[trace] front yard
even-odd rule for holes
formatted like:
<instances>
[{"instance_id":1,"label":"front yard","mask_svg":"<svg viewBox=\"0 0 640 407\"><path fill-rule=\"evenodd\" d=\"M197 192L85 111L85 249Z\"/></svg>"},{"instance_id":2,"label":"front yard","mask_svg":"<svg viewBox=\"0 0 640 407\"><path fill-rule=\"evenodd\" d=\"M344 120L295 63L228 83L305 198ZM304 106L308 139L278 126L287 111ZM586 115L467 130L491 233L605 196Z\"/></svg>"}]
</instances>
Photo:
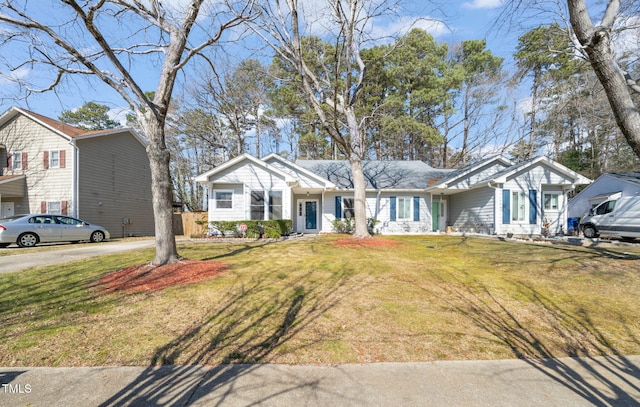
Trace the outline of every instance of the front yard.
<instances>
[{"instance_id":1,"label":"front yard","mask_svg":"<svg viewBox=\"0 0 640 407\"><path fill-rule=\"evenodd\" d=\"M204 280L160 289L136 291L108 290L98 282L113 271L152 260L153 250L138 251L28 271L0 275L0 366L63 366L250 363L289 363L294 364L560 357L640 353L640 247L604 245L592 248L564 244L544 245L457 236L425 236L377 238L375 247L348 245L336 235L313 239L270 242L213 243L195 242L180 245L180 254L190 259L211 260L224 264L223 272Z\"/></svg>"}]
</instances>

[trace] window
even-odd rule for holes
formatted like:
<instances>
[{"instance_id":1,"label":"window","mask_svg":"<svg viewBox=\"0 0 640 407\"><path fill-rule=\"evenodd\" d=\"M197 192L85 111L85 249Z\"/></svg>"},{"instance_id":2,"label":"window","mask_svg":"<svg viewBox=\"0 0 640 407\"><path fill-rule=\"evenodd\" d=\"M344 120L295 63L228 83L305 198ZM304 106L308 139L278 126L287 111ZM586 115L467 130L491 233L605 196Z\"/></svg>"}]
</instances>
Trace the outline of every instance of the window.
<instances>
[{"instance_id":1,"label":"window","mask_svg":"<svg viewBox=\"0 0 640 407\"><path fill-rule=\"evenodd\" d=\"M60 153L58 150L54 150L49 152L49 168L60 168Z\"/></svg>"},{"instance_id":2,"label":"window","mask_svg":"<svg viewBox=\"0 0 640 407\"><path fill-rule=\"evenodd\" d=\"M607 214L613 211L615 207L616 202L617 201L613 200L611 201L607 201L598 206L596 210L596 214L598 215L602 215Z\"/></svg>"},{"instance_id":3,"label":"window","mask_svg":"<svg viewBox=\"0 0 640 407\"><path fill-rule=\"evenodd\" d=\"M22 170L23 168L22 156L22 152L14 152L12 155L11 169L14 170Z\"/></svg>"},{"instance_id":4,"label":"window","mask_svg":"<svg viewBox=\"0 0 640 407\"><path fill-rule=\"evenodd\" d=\"M412 198L408 197L398 197L397 202L397 220L412 220L411 204Z\"/></svg>"},{"instance_id":5,"label":"window","mask_svg":"<svg viewBox=\"0 0 640 407\"><path fill-rule=\"evenodd\" d=\"M61 224L70 225L83 225L84 223L80 220L74 218L63 216L56 216L55 218L57 222L57 223Z\"/></svg>"},{"instance_id":6,"label":"window","mask_svg":"<svg viewBox=\"0 0 640 407\"><path fill-rule=\"evenodd\" d=\"M215 209L232 209L233 205L232 204L233 191L215 191Z\"/></svg>"},{"instance_id":7,"label":"window","mask_svg":"<svg viewBox=\"0 0 640 407\"><path fill-rule=\"evenodd\" d=\"M52 214L62 214L62 209L61 202L47 202L47 213Z\"/></svg>"},{"instance_id":8,"label":"window","mask_svg":"<svg viewBox=\"0 0 640 407\"><path fill-rule=\"evenodd\" d=\"M343 218L352 218L355 216L354 207L354 199L352 198L343 198L342 200L342 204Z\"/></svg>"},{"instance_id":9,"label":"window","mask_svg":"<svg viewBox=\"0 0 640 407\"><path fill-rule=\"evenodd\" d=\"M282 220L282 191L269 191L269 220Z\"/></svg>"},{"instance_id":10,"label":"window","mask_svg":"<svg viewBox=\"0 0 640 407\"><path fill-rule=\"evenodd\" d=\"M265 202L264 195L264 191L251 191L250 216L250 220L264 220Z\"/></svg>"},{"instance_id":11,"label":"window","mask_svg":"<svg viewBox=\"0 0 640 407\"><path fill-rule=\"evenodd\" d=\"M526 206L527 200L527 195L523 192L512 192L511 211L511 221L525 221Z\"/></svg>"},{"instance_id":12,"label":"window","mask_svg":"<svg viewBox=\"0 0 640 407\"><path fill-rule=\"evenodd\" d=\"M544 196L544 210L549 211L555 211L559 210L559 194L555 193L545 193Z\"/></svg>"}]
</instances>

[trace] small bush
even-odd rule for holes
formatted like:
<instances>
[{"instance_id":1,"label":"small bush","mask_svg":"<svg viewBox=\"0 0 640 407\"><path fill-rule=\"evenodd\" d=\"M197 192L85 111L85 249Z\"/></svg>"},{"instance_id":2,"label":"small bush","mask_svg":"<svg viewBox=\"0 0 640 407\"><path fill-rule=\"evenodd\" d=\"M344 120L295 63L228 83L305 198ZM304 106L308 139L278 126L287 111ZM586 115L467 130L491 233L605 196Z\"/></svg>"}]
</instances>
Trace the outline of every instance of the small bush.
<instances>
[{"instance_id":1,"label":"small bush","mask_svg":"<svg viewBox=\"0 0 640 407\"><path fill-rule=\"evenodd\" d=\"M339 219L334 219L332 222L332 227L335 232L340 233L353 233L354 229L354 218L350 217L351 218Z\"/></svg>"},{"instance_id":2,"label":"small bush","mask_svg":"<svg viewBox=\"0 0 640 407\"><path fill-rule=\"evenodd\" d=\"M222 236L227 237L239 236L239 229L238 227L239 223L235 221L210 221L210 225L219 232Z\"/></svg>"},{"instance_id":3,"label":"small bush","mask_svg":"<svg viewBox=\"0 0 640 407\"><path fill-rule=\"evenodd\" d=\"M211 226L220 232L224 237L231 237L242 236L242 232L240 230L240 225L245 224L247 228L244 235L249 238L259 238L263 236L267 238L279 238L290 233L292 229L292 220L270 220L266 221L250 220L242 220L240 221L214 221L210 222Z\"/></svg>"}]
</instances>

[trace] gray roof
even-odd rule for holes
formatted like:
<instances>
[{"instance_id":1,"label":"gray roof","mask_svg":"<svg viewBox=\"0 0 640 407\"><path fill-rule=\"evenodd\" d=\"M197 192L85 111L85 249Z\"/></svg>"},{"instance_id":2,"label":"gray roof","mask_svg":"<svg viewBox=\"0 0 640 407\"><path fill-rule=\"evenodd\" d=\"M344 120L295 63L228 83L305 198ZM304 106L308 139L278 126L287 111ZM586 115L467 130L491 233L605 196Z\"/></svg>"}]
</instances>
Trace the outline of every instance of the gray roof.
<instances>
[{"instance_id":1,"label":"gray roof","mask_svg":"<svg viewBox=\"0 0 640 407\"><path fill-rule=\"evenodd\" d=\"M466 172L473 168L479 168L488 163L495 160L503 158L502 156L498 155L494 155L478 161L473 162L461 168L451 170L447 173L445 177L438 181L439 184L444 182L445 183L455 179Z\"/></svg>"},{"instance_id":2,"label":"gray roof","mask_svg":"<svg viewBox=\"0 0 640 407\"><path fill-rule=\"evenodd\" d=\"M631 172L617 173L616 172L607 174L608 175L619 179L625 181L633 183L637 185L640 185L640 172Z\"/></svg>"},{"instance_id":3,"label":"gray roof","mask_svg":"<svg viewBox=\"0 0 640 407\"><path fill-rule=\"evenodd\" d=\"M367 189L424 189L431 184L430 180L437 180L449 174L452 170L446 169L435 169L420 161L370 161L364 160L363 167ZM338 188L353 189L353 183L349 161L344 160L297 160L296 164L334 183Z\"/></svg>"}]
</instances>

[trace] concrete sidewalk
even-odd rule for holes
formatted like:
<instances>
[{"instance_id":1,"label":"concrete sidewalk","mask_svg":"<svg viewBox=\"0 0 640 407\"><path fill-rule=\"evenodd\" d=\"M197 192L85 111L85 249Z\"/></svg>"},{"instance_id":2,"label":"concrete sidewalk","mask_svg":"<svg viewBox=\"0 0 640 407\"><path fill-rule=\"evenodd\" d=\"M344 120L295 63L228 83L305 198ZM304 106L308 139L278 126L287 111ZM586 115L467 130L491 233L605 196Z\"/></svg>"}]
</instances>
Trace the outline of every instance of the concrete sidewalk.
<instances>
[{"instance_id":1,"label":"concrete sidewalk","mask_svg":"<svg viewBox=\"0 0 640 407\"><path fill-rule=\"evenodd\" d=\"M640 406L640 356L626 357L573 358L542 360L450 361L427 363L391 363L326 366L248 365L73 368L0 368L0 406L315 406L574 406Z\"/></svg>"}]
</instances>

